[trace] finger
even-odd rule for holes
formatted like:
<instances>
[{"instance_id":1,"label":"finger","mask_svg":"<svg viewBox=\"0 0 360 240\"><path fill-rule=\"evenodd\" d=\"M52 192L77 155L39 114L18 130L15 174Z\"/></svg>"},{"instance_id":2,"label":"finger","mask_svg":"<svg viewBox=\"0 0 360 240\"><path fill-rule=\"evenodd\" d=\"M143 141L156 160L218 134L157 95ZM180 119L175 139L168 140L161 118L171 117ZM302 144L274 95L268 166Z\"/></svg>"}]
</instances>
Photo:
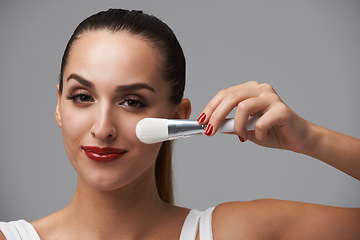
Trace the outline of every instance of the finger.
<instances>
[{"instance_id":1,"label":"finger","mask_svg":"<svg viewBox=\"0 0 360 240\"><path fill-rule=\"evenodd\" d=\"M261 115L268 110L268 109L272 103L272 102L269 101L269 98L263 96L259 96L261 97L250 98L243 101L238 104L236 111L234 123L234 131L237 135L242 137L245 140L247 140L248 131L247 131L246 127L249 117L255 115L257 112L257 115Z\"/></svg>"},{"instance_id":2,"label":"finger","mask_svg":"<svg viewBox=\"0 0 360 240\"><path fill-rule=\"evenodd\" d=\"M224 97L225 92L222 90L221 90L213 97L203 110L201 114L198 119L198 122L202 124L207 124L211 115L221 102Z\"/></svg>"},{"instance_id":3,"label":"finger","mask_svg":"<svg viewBox=\"0 0 360 240\"><path fill-rule=\"evenodd\" d=\"M206 118L204 122L209 124L205 132L206 135L210 136L214 135L217 131L221 123L232 110L237 106L239 102L243 101L243 100L254 96L258 96L260 93L259 89L255 87L255 82L250 84L241 85L222 90L214 99L214 101L217 105L210 103L205 109L203 114L206 114Z\"/></svg>"},{"instance_id":4,"label":"finger","mask_svg":"<svg viewBox=\"0 0 360 240\"><path fill-rule=\"evenodd\" d=\"M217 131L224 120L234 108L235 108L238 101L235 99L231 99L227 97L223 99L223 100L214 111L210 116L208 126L212 126L213 129L212 129L211 133L207 133L208 136L214 135Z\"/></svg>"},{"instance_id":5,"label":"finger","mask_svg":"<svg viewBox=\"0 0 360 240\"><path fill-rule=\"evenodd\" d=\"M243 139L247 140L247 131L246 127L248 120L249 116L260 116L268 110L273 105L278 102L282 102L278 95L274 93L267 93L269 94L264 94L257 97L247 99L243 101L238 104L235 117L234 130L238 135L243 137Z\"/></svg>"},{"instance_id":6,"label":"finger","mask_svg":"<svg viewBox=\"0 0 360 240\"><path fill-rule=\"evenodd\" d=\"M254 82L248 82L243 84L225 89L222 90L218 92L206 106L203 110L199 118L198 119L199 123L203 124L207 124L212 114L215 110L225 98L229 98L236 101L238 99L245 99L249 97L254 96L259 93L257 92L259 91L255 91L255 86L259 85L258 83ZM233 108L234 107L238 104L233 104Z\"/></svg>"},{"instance_id":7,"label":"finger","mask_svg":"<svg viewBox=\"0 0 360 240\"><path fill-rule=\"evenodd\" d=\"M265 141L269 136L269 130L274 127L281 127L287 124L288 120L290 116L290 112L288 107L284 104L279 102L272 105L259 119L256 123L255 126L255 136L256 140L261 141Z\"/></svg>"}]
</instances>

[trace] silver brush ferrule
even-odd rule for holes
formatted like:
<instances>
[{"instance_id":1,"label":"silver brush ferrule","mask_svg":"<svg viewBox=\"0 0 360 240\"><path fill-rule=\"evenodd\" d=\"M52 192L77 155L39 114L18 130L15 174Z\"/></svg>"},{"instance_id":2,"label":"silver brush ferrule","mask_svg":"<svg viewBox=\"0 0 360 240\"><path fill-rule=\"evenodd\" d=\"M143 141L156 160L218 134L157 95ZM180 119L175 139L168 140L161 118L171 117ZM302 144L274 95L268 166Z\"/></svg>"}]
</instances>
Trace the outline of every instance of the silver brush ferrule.
<instances>
[{"instance_id":1,"label":"silver brush ferrule","mask_svg":"<svg viewBox=\"0 0 360 240\"><path fill-rule=\"evenodd\" d=\"M168 120L168 132L169 140L173 140L179 138L183 138L188 136L199 135L204 133L206 126L207 125L199 125L197 121L185 120Z\"/></svg>"}]
</instances>

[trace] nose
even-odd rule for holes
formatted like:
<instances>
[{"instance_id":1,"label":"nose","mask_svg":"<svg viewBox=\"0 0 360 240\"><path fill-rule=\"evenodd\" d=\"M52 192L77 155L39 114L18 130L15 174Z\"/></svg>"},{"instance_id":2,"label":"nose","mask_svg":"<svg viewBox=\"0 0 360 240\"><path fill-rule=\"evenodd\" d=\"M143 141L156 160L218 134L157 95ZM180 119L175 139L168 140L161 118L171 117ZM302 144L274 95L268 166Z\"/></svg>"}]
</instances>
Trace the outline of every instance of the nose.
<instances>
[{"instance_id":1,"label":"nose","mask_svg":"<svg viewBox=\"0 0 360 240\"><path fill-rule=\"evenodd\" d=\"M91 135L99 140L111 140L117 137L117 129L115 123L115 117L111 108L112 107L106 106L99 106L99 110L95 112L96 115L94 116L95 120L94 124L92 126L91 131Z\"/></svg>"}]
</instances>

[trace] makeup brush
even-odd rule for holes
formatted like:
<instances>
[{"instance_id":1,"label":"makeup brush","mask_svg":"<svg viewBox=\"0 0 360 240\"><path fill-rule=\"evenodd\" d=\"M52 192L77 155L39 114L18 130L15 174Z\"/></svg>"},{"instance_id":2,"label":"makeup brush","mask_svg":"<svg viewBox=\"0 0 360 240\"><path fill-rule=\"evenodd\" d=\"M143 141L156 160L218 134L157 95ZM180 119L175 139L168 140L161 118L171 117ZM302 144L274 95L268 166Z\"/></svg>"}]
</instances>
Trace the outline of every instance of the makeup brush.
<instances>
[{"instance_id":1,"label":"makeup brush","mask_svg":"<svg viewBox=\"0 0 360 240\"><path fill-rule=\"evenodd\" d=\"M136 134L139 140L144 143L149 144L156 143L164 141L187 137L191 136L204 134L207 125L199 125L197 121L182 119L173 119L151 118L144 118L137 123L136 130ZM234 127L234 121L233 117L228 119L225 119L219 128L218 132L229 133L234 132L233 125ZM245 128L249 131L255 129L255 124L259 117L251 116L248 121Z\"/></svg>"}]
</instances>

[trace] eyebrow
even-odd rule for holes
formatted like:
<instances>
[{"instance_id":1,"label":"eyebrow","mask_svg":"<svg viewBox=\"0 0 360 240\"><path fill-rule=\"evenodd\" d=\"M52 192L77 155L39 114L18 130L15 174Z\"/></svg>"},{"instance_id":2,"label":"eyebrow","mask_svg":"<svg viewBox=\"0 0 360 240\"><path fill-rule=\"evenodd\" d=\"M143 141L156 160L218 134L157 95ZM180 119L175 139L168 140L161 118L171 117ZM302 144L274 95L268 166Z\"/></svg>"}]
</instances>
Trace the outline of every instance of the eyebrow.
<instances>
[{"instance_id":1,"label":"eyebrow","mask_svg":"<svg viewBox=\"0 0 360 240\"><path fill-rule=\"evenodd\" d=\"M138 90L143 89L147 89L155 93L155 89L145 83L132 83L134 84L123 85L117 86L115 89L116 92L129 92ZM90 81L82 77L77 74L71 74L67 79L68 82L70 79L74 79L75 80L81 84L92 89L95 89L95 85Z\"/></svg>"},{"instance_id":2,"label":"eyebrow","mask_svg":"<svg viewBox=\"0 0 360 240\"><path fill-rule=\"evenodd\" d=\"M95 86L91 81L87 80L86 79L82 77L77 74L71 74L67 79L68 82L71 79L73 79L77 81L81 84L92 89L96 88L95 87Z\"/></svg>"},{"instance_id":3,"label":"eyebrow","mask_svg":"<svg viewBox=\"0 0 360 240\"><path fill-rule=\"evenodd\" d=\"M132 84L119 86L116 87L116 92L129 92L138 90L143 89L147 89L155 93L155 92L154 88L153 88L147 84L143 83L136 83Z\"/></svg>"}]
</instances>

